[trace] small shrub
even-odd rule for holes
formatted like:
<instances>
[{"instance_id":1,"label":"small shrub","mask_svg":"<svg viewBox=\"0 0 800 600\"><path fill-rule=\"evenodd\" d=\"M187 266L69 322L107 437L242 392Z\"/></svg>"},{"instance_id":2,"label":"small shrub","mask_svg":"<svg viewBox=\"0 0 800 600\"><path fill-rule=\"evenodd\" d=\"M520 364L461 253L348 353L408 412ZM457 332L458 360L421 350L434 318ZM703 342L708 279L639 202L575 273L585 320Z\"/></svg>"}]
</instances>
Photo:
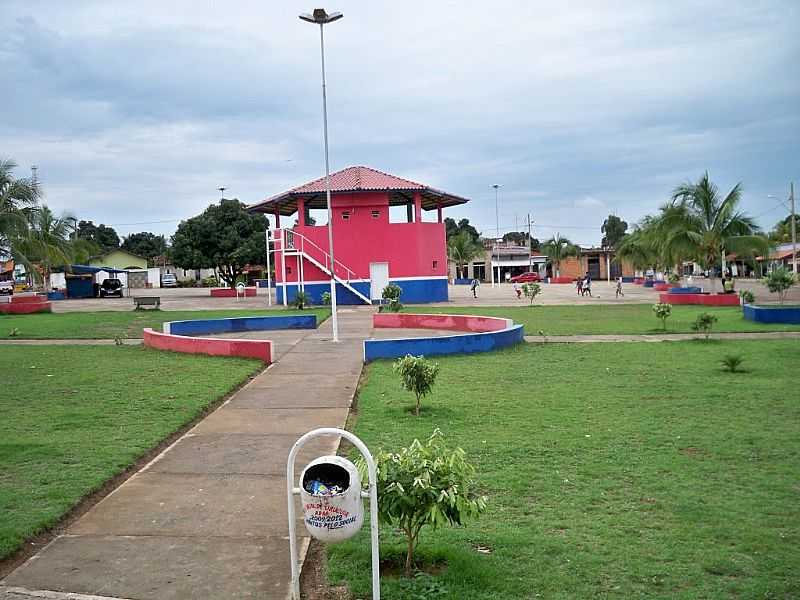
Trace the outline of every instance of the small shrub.
<instances>
[{"instance_id":1,"label":"small shrub","mask_svg":"<svg viewBox=\"0 0 800 600\"><path fill-rule=\"evenodd\" d=\"M540 329L539 331L538 329L538 334L543 343L547 343L548 341L548 337L545 331Z\"/></svg>"},{"instance_id":2,"label":"small shrub","mask_svg":"<svg viewBox=\"0 0 800 600\"><path fill-rule=\"evenodd\" d=\"M462 448L449 449L446 445L442 432L437 428L424 445L416 438L409 446L396 453L378 452L375 456L377 467L377 490L380 522L399 528L406 538L407 546L405 565L405 576L412 577L414 556L422 527L429 525L434 529L441 525L462 525L469 518L477 516L486 510L486 498L475 493L475 468L468 461ZM366 463L360 458L357 463L363 481L368 481Z\"/></svg>"},{"instance_id":3,"label":"small shrub","mask_svg":"<svg viewBox=\"0 0 800 600\"><path fill-rule=\"evenodd\" d=\"M404 357L397 360L393 365L393 369L401 378L401 386L406 390L415 394L416 398L415 414L419 417L420 403L422 398L430 393L434 384L439 371L439 365L425 359L424 356L413 356L409 354Z\"/></svg>"},{"instance_id":4,"label":"small shrub","mask_svg":"<svg viewBox=\"0 0 800 600\"><path fill-rule=\"evenodd\" d=\"M657 303L652 306L653 313L655 313L656 317L660 319L662 323L662 330L666 330L666 321L671 315L672 309L672 305L668 303Z\"/></svg>"},{"instance_id":5,"label":"small shrub","mask_svg":"<svg viewBox=\"0 0 800 600\"><path fill-rule=\"evenodd\" d=\"M728 371L732 373L735 373L740 370L740 367L743 361L743 357L740 355L725 355L721 362L722 366Z\"/></svg>"},{"instance_id":6,"label":"small shrub","mask_svg":"<svg viewBox=\"0 0 800 600\"><path fill-rule=\"evenodd\" d=\"M541 293L541 288L540 284L534 282L530 282L522 285L522 289L523 293L530 301L530 305L533 305L536 296Z\"/></svg>"},{"instance_id":7,"label":"small shrub","mask_svg":"<svg viewBox=\"0 0 800 600\"><path fill-rule=\"evenodd\" d=\"M331 296L330 292L325 291L321 296L321 300L323 305L327 305L325 306L331 305Z\"/></svg>"},{"instance_id":8,"label":"small shrub","mask_svg":"<svg viewBox=\"0 0 800 600\"><path fill-rule=\"evenodd\" d=\"M691 325L692 330L696 332L700 332L704 334L706 340L708 340L713 326L718 320L716 316L709 313L701 313Z\"/></svg>"},{"instance_id":9,"label":"small shrub","mask_svg":"<svg viewBox=\"0 0 800 600\"><path fill-rule=\"evenodd\" d=\"M679 275L675 273L671 273L668 278L668 282L674 285L679 283L681 279Z\"/></svg>"},{"instance_id":10,"label":"small shrub","mask_svg":"<svg viewBox=\"0 0 800 600\"><path fill-rule=\"evenodd\" d=\"M796 282L795 275L788 269L781 267L772 270L762 281L771 293L777 293L779 298L779 302L783 304L788 291Z\"/></svg>"},{"instance_id":11,"label":"small shrub","mask_svg":"<svg viewBox=\"0 0 800 600\"><path fill-rule=\"evenodd\" d=\"M8 335L10 336L8 337L17 337L20 335L20 331L19 328L15 328L17 327L11 329Z\"/></svg>"},{"instance_id":12,"label":"small shrub","mask_svg":"<svg viewBox=\"0 0 800 600\"><path fill-rule=\"evenodd\" d=\"M210 276L203 279L202 280L202 287L218 287L219 283L216 277L212 276Z\"/></svg>"},{"instance_id":13,"label":"small shrub","mask_svg":"<svg viewBox=\"0 0 800 600\"><path fill-rule=\"evenodd\" d=\"M755 300L755 296L753 292L749 290L741 290L738 294L743 303L748 304L752 304Z\"/></svg>"},{"instance_id":14,"label":"small shrub","mask_svg":"<svg viewBox=\"0 0 800 600\"><path fill-rule=\"evenodd\" d=\"M292 303L295 308L302 310L307 306L311 304L308 294L304 291L298 290L296 293Z\"/></svg>"},{"instance_id":15,"label":"small shrub","mask_svg":"<svg viewBox=\"0 0 800 600\"><path fill-rule=\"evenodd\" d=\"M119 335L115 335L114 340L114 342L116 346L120 346L124 345L124 341L122 337Z\"/></svg>"},{"instance_id":16,"label":"small shrub","mask_svg":"<svg viewBox=\"0 0 800 600\"><path fill-rule=\"evenodd\" d=\"M400 297L402 293L402 288L394 283L389 283L382 291L382 299L384 300L385 304L381 306L379 310L382 312L398 312L402 309L402 305L400 302Z\"/></svg>"}]
</instances>

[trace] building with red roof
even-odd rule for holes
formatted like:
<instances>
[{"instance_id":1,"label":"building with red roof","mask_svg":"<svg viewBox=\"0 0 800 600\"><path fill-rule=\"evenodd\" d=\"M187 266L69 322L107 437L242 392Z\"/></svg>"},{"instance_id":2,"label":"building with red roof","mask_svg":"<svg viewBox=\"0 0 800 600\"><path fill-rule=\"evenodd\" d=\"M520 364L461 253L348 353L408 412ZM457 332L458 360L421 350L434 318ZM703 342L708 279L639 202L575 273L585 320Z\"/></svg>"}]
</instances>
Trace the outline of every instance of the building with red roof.
<instances>
[{"instance_id":1,"label":"building with red roof","mask_svg":"<svg viewBox=\"0 0 800 600\"><path fill-rule=\"evenodd\" d=\"M447 301L447 249L442 213L444 208L466 203L468 199L364 166L353 166L331 174L330 179L335 265L333 270L337 283L337 301L342 304L361 304L380 299L383 288L391 282L402 287L401 301L408 303ZM278 302L291 302L298 290L303 290L313 303L320 303L324 292L329 290L331 271L327 226L310 225L309 210L326 208L325 178L323 177L249 206L249 211L266 213L274 218L271 247L275 257L275 277ZM422 212L436 210L437 222L422 222ZM404 207L401 219L390 215L390 207ZM290 227L283 227L281 223L294 215L297 222Z\"/></svg>"}]
</instances>

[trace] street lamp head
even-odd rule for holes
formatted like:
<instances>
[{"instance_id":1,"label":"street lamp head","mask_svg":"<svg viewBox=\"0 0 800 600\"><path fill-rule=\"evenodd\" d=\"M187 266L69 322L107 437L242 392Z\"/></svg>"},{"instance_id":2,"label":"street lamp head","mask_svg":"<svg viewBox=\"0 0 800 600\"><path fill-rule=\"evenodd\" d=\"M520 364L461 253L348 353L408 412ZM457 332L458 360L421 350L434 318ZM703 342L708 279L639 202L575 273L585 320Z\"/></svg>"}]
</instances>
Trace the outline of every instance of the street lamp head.
<instances>
[{"instance_id":1,"label":"street lamp head","mask_svg":"<svg viewBox=\"0 0 800 600\"><path fill-rule=\"evenodd\" d=\"M492 184L492 186L491 187L495 188L493 189L497 189L503 186L501 185L503 184Z\"/></svg>"},{"instance_id":2,"label":"street lamp head","mask_svg":"<svg viewBox=\"0 0 800 600\"><path fill-rule=\"evenodd\" d=\"M313 14L302 13L298 16L301 20L320 25L331 23L342 18L343 14L339 12L334 12L329 14L322 8L314 9Z\"/></svg>"}]
</instances>

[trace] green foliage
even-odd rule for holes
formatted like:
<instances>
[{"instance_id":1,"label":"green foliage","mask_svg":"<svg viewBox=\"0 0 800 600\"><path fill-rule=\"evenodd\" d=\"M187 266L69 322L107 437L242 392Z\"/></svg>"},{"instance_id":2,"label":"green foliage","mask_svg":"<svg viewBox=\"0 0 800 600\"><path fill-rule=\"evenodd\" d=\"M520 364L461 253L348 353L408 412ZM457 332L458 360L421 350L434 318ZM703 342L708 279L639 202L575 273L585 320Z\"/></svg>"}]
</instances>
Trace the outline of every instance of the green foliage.
<instances>
[{"instance_id":1,"label":"green foliage","mask_svg":"<svg viewBox=\"0 0 800 600\"><path fill-rule=\"evenodd\" d=\"M422 356L413 356L409 354L404 357L397 360L393 366L394 371L401 377L401 384L404 389L415 394L416 398L415 415L419 416L421 398L422 398L430 393L434 384L439 371L439 365L427 360Z\"/></svg>"},{"instance_id":2,"label":"green foliage","mask_svg":"<svg viewBox=\"0 0 800 600\"><path fill-rule=\"evenodd\" d=\"M749 290L741 290L738 295L745 304L752 304L755 300L755 296L753 292Z\"/></svg>"},{"instance_id":3,"label":"green foliage","mask_svg":"<svg viewBox=\"0 0 800 600\"><path fill-rule=\"evenodd\" d=\"M307 306L311 304L309 295L305 292L298 289L292 302L292 305L299 310L303 310Z\"/></svg>"},{"instance_id":4,"label":"green foliage","mask_svg":"<svg viewBox=\"0 0 800 600\"><path fill-rule=\"evenodd\" d=\"M219 287L219 281L214 275L201 279L202 287Z\"/></svg>"},{"instance_id":5,"label":"green foliage","mask_svg":"<svg viewBox=\"0 0 800 600\"><path fill-rule=\"evenodd\" d=\"M402 288L396 284L390 282L382 291L382 298L386 303L379 308L380 312L400 312L403 306L400 302L400 298L402 293Z\"/></svg>"},{"instance_id":6,"label":"green foliage","mask_svg":"<svg viewBox=\"0 0 800 600\"><path fill-rule=\"evenodd\" d=\"M120 240L118 234L112 227L101 224L97 227L91 220L87 221L80 220L77 226L77 238L93 242L104 253L119 248L120 244Z\"/></svg>"},{"instance_id":7,"label":"green foliage","mask_svg":"<svg viewBox=\"0 0 800 600\"><path fill-rule=\"evenodd\" d=\"M580 248L574 244L568 239L560 236L557 232L553 237L546 241L542 246L542 250L553 265L553 276L560 276L560 262L568 257L580 255Z\"/></svg>"},{"instance_id":8,"label":"green foliage","mask_svg":"<svg viewBox=\"0 0 800 600\"><path fill-rule=\"evenodd\" d=\"M411 577L414 555L422 528L429 525L433 529L447 525L453 526L462 525L470 518L478 515L486 509L486 498L476 493L475 468L467 459L464 450L460 448L451 449L447 447L442 432L437 428L424 444L415 438L410 446L395 453L380 451L376 454L379 519L382 523L400 528L406 539L407 547L405 575ZM357 463L363 478L366 482L366 465L362 458Z\"/></svg>"},{"instance_id":9,"label":"green foliage","mask_svg":"<svg viewBox=\"0 0 800 600\"><path fill-rule=\"evenodd\" d=\"M705 337L705 340L708 340L713 326L718 320L716 316L710 313L704 312L697 316L696 320L692 323L691 327L693 331L703 333Z\"/></svg>"},{"instance_id":10,"label":"green foliage","mask_svg":"<svg viewBox=\"0 0 800 600\"><path fill-rule=\"evenodd\" d=\"M157 235L150 232L140 232L131 234L125 237L121 245L121 249L147 259L152 262L154 258L165 255L167 251L167 244L164 235Z\"/></svg>"},{"instance_id":11,"label":"green foliage","mask_svg":"<svg viewBox=\"0 0 800 600\"><path fill-rule=\"evenodd\" d=\"M405 578L398 580L397 589L400 594L397 600L435 600L439 598L446 598L448 595L448 588L444 582L429 574L421 571L417 571L412 578Z\"/></svg>"},{"instance_id":12,"label":"green foliage","mask_svg":"<svg viewBox=\"0 0 800 600\"><path fill-rule=\"evenodd\" d=\"M652 306L653 313L654 312L656 317L662 321L662 330L666 330L666 320L671 316L672 312L672 305L668 303L657 303Z\"/></svg>"},{"instance_id":13,"label":"green foliage","mask_svg":"<svg viewBox=\"0 0 800 600\"><path fill-rule=\"evenodd\" d=\"M779 302L783 304L789 289L796 283L796 279L794 273L784 267L780 267L772 270L762 281L771 293L777 293L779 298Z\"/></svg>"},{"instance_id":14,"label":"green foliage","mask_svg":"<svg viewBox=\"0 0 800 600\"><path fill-rule=\"evenodd\" d=\"M738 354L729 354L724 356L721 362L723 368L732 373L734 373L740 370L740 367L743 361L743 357Z\"/></svg>"},{"instance_id":15,"label":"green foliage","mask_svg":"<svg viewBox=\"0 0 800 600\"><path fill-rule=\"evenodd\" d=\"M13 327L9 332L8 337L17 337L21 334L19 328Z\"/></svg>"},{"instance_id":16,"label":"green foliage","mask_svg":"<svg viewBox=\"0 0 800 600\"><path fill-rule=\"evenodd\" d=\"M529 282L522 285L522 290L525 297L529 298L531 306L533 304L536 296L541 293L541 287L539 283L533 282Z\"/></svg>"},{"instance_id":17,"label":"green foliage","mask_svg":"<svg viewBox=\"0 0 800 600\"><path fill-rule=\"evenodd\" d=\"M172 254L175 265L187 269L216 268L224 281L233 286L247 264L265 264L266 258L264 236L269 223L263 214L249 214L244 204L235 199L225 199L210 206L201 214L180 223L176 232L172 237Z\"/></svg>"},{"instance_id":18,"label":"green foliage","mask_svg":"<svg viewBox=\"0 0 800 600\"><path fill-rule=\"evenodd\" d=\"M461 233L465 233L471 239L477 243L480 239L480 233L470 224L468 219L464 218L461 219L457 222L453 219L449 217L445 217L444 222L446 233L446 239L449 241L452 237Z\"/></svg>"},{"instance_id":19,"label":"green foliage","mask_svg":"<svg viewBox=\"0 0 800 600\"><path fill-rule=\"evenodd\" d=\"M448 238L447 245L448 258L455 263L457 272L461 269L461 275L466 278L467 268L467 264L473 261L477 257L483 254L484 250L480 242L476 239L467 231L462 231Z\"/></svg>"},{"instance_id":20,"label":"green foliage","mask_svg":"<svg viewBox=\"0 0 800 600\"><path fill-rule=\"evenodd\" d=\"M330 305L332 301L330 292L327 292L327 291L322 293L321 298L322 304L326 306Z\"/></svg>"},{"instance_id":21,"label":"green foliage","mask_svg":"<svg viewBox=\"0 0 800 600\"><path fill-rule=\"evenodd\" d=\"M678 284L681 280L680 276L676 273L671 273L668 277L668 279L669 283L674 284Z\"/></svg>"},{"instance_id":22,"label":"green foliage","mask_svg":"<svg viewBox=\"0 0 800 600\"><path fill-rule=\"evenodd\" d=\"M624 221L616 215L609 215L604 222L601 228L601 232L604 234L601 243L602 247L608 247L615 248L618 244L625 236L628 227L628 223Z\"/></svg>"}]
</instances>

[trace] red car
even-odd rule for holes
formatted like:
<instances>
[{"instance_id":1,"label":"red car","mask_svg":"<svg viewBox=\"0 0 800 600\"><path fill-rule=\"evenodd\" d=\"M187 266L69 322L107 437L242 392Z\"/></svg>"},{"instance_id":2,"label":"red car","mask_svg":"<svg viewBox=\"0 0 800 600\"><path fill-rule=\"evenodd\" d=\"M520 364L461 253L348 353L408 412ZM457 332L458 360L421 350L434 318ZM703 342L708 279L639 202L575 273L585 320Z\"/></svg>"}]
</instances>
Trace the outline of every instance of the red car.
<instances>
[{"instance_id":1,"label":"red car","mask_svg":"<svg viewBox=\"0 0 800 600\"><path fill-rule=\"evenodd\" d=\"M542 280L539 274L535 272L528 272L516 276L511 278L510 281L512 283L519 283L538 282Z\"/></svg>"}]
</instances>

